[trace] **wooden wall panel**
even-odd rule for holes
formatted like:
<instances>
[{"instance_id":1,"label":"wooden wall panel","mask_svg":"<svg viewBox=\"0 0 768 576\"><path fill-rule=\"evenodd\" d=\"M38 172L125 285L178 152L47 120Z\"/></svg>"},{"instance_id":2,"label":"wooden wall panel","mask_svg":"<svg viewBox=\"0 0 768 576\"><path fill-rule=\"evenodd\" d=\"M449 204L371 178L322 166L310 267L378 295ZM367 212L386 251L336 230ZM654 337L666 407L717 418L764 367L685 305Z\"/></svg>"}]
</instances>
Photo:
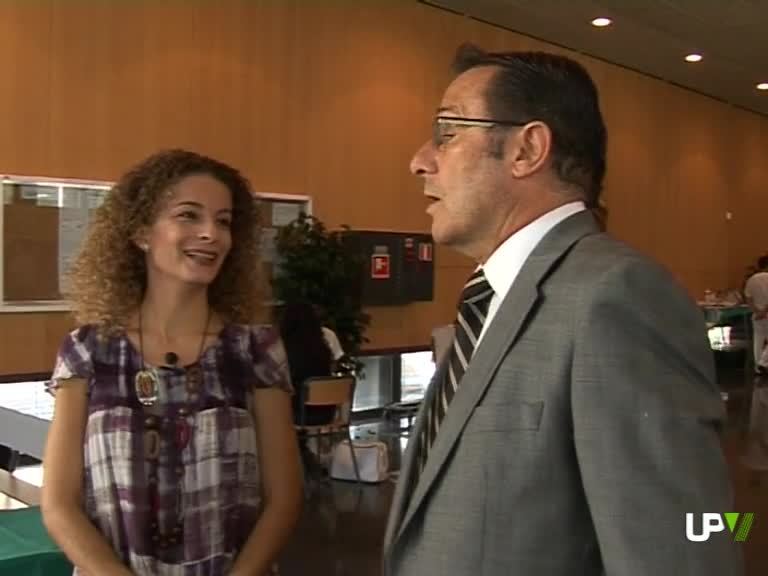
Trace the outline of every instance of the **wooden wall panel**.
<instances>
[{"instance_id":1,"label":"wooden wall panel","mask_svg":"<svg viewBox=\"0 0 768 576\"><path fill-rule=\"evenodd\" d=\"M729 243L730 251L728 277L730 285L735 286L743 280L746 268L754 263L757 257L768 253L768 226L765 221L768 209L768 120L764 119L757 123L747 114L738 114L732 120L732 128L731 137L726 150L722 150L722 162L732 168L728 184L729 194L729 207L732 217L729 223Z\"/></svg>"},{"instance_id":2,"label":"wooden wall panel","mask_svg":"<svg viewBox=\"0 0 768 576\"><path fill-rule=\"evenodd\" d=\"M768 235L761 219L768 209L765 160L768 149L768 120L621 68L410 0L323 3L232 0L189 2L40 2L0 3L0 68L6 73L0 95L0 173L114 180L126 167L159 148L179 145L211 154L242 168L258 191L312 195L315 212L331 228L345 223L355 228L420 231L430 228L420 182L407 171L411 155L428 136L431 116L450 77L449 64L456 47L466 40L494 49L547 49L569 54L584 63L597 81L609 130L609 167L605 191L611 232L666 264L692 294L737 283L745 263L768 248ZM426 345L431 327L451 320L458 291L473 264L445 249L436 252L436 299L431 303L372 310L371 347ZM59 315L0 316L0 335L15 329L26 343L38 342L42 325L63 330ZM55 346L46 350L2 355L0 374L35 365L34 371L49 369Z\"/></svg>"},{"instance_id":3,"label":"wooden wall panel","mask_svg":"<svg viewBox=\"0 0 768 576\"><path fill-rule=\"evenodd\" d=\"M52 8L49 2L22 3L0 2L0 68L3 72L3 80L0 86L0 173L15 169L24 173L43 174L51 170L50 147L50 79L52 63L50 25Z\"/></svg>"},{"instance_id":4,"label":"wooden wall panel","mask_svg":"<svg viewBox=\"0 0 768 576\"><path fill-rule=\"evenodd\" d=\"M33 203L22 202L5 206L3 238L5 255L3 260L4 276L4 297L8 300L56 300L60 298L58 286L58 263L59 243L58 239L59 209L50 207L37 206Z\"/></svg>"},{"instance_id":5,"label":"wooden wall panel","mask_svg":"<svg viewBox=\"0 0 768 576\"><path fill-rule=\"evenodd\" d=\"M53 368L56 353L63 337L73 326L72 319L68 313L1 313L0 318L0 375L15 374L38 373L49 371Z\"/></svg>"}]
</instances>

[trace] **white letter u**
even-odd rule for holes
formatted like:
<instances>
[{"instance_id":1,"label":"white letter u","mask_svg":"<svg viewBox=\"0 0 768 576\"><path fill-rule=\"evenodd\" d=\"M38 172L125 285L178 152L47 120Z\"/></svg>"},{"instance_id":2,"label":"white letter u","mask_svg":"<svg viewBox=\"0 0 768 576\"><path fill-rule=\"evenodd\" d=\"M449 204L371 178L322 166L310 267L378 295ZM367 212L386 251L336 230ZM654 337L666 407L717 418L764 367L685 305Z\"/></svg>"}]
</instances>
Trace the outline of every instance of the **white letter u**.
<instances>
[{"instance_id":1,"label":"white letter u","mask_svg":"<svg viewBox=\"0 0 768 576\"><path fill-rule=\"evenodd\" d=\"M686 536L689 541L696 542L703 542L709 540L709 531L704 531L704 523L702 519L702 531L699 535L695 533L694 522L694 513L686 513Z\"/></svg>"}]
</instances>

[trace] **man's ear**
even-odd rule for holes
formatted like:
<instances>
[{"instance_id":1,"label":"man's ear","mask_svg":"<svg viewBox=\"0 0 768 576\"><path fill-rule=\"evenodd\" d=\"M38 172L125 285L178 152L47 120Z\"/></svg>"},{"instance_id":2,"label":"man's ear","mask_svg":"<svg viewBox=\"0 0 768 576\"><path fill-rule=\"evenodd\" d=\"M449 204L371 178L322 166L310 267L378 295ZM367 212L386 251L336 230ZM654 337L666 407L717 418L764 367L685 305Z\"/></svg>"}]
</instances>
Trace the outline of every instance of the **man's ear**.
<instances>
[{"instance_id":1,"label":"man's ear","mask_svg":"<svg viewBox=\"0 0 768 576\"><path fill-rule=\"evenodd\" d=\"M518 130L512 137L508 138L505 147L505 156L508 160L514 176L521 178L539 171L547 162L551 153L552 135L550 128L544 123L539 121L535 121L527 124Z\"/></svg>"}]
</instances>

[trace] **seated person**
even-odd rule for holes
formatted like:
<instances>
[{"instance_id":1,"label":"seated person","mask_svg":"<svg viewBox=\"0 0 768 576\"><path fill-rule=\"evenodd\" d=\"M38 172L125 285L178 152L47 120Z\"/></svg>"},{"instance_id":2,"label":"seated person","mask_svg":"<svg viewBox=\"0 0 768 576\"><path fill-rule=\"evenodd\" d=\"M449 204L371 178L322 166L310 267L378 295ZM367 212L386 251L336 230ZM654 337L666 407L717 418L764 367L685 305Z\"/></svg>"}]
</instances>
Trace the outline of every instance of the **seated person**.
<instances>
[{"instance_id":1,"label":"seated person","mask_svg":"<svg viewBox=\"0 0 768 576\"><path fill-rule=\"evenodd\" d=\"M335 414L335 406L303 406L306 392L304 384L307 379L313 377L325 377L333 374L334 359L318 316L313 306L307 303L296 302L287 304L282 308L280 316L280 330L287 356L292 381L295 391L293 402L295 423L307 425L321 425L331 423ZM302 422L302 411L304 407L304 419Z\"/></svg>"}]
</instances>

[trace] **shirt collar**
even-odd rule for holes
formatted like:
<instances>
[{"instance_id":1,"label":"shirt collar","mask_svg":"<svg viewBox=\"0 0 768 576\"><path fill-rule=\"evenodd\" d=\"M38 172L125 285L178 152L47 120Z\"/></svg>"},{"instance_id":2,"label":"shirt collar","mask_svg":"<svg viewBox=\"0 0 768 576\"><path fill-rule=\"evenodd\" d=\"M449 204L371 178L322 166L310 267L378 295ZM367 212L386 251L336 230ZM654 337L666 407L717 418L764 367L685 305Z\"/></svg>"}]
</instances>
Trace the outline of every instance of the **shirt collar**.
<instances>
[{"instance_id":1,"label":"shirt collar","mask_svg":"<svg viewBox=\"0 0 768 576\"><path fill-rule=\"evenodd\" d=\"M548 212L514 233L501 244L491 255L482 267L486 277L498 299L503 300L511 287L527 259L539 243L550 230L567 218L586 209L582 200L568 203Z\"/></svg>"}]
</instances>

